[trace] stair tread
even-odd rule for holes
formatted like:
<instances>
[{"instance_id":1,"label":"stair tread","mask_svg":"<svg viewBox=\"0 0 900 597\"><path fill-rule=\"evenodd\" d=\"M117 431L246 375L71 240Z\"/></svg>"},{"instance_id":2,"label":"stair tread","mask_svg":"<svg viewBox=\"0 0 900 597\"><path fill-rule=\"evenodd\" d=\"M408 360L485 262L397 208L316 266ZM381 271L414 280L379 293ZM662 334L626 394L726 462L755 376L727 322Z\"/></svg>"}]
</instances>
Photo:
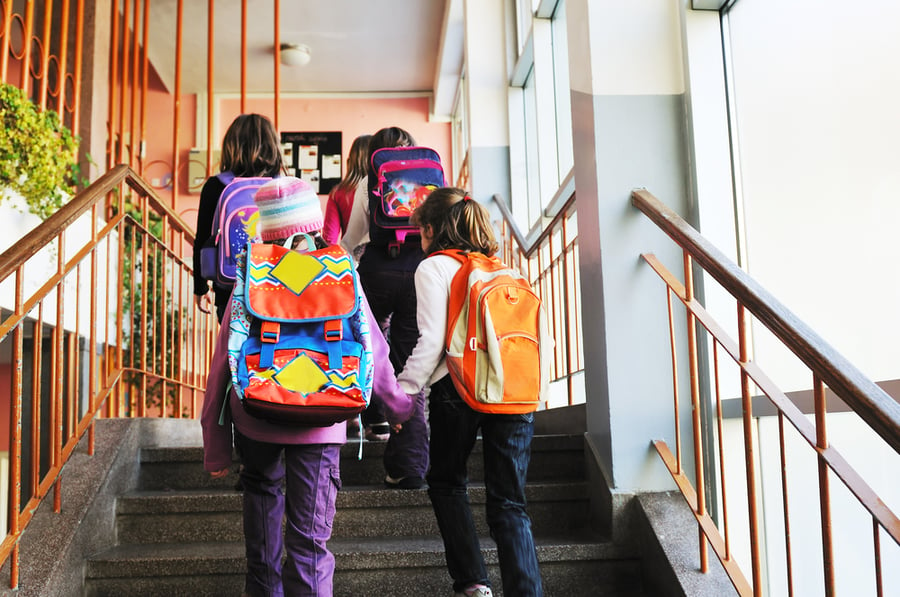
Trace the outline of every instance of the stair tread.
<instances>
[{"instance_id":1,"label":"stair tread","mask_svg":"<svg viewBox=\"0 0 900 597\"><path fill-rule=\"evenodd\" d=\"M186 461L202 460L202 446L150 446L141 449L141 462L155 462ZM561 450L579 450L583 448L583 434L546 434L544 435L535 435L532 440L532 452L540 451L545 452ZM374 458L381 459L387 442L375 442L363 441L363 459ZM360 439L350 438L341 448L342 457L351 460L357 460ZM480 453L482 444L480 438L473 449L473 453Z\"/></svg>"},{"instance_id":2,"label":"stair tread","mask_svg":"<svg viewBox=\"0 0 900 597\"><path fill-rule=\"evenodd\" d=\"M117 512L123 514L229 511L240 507L241 493L230 488L200 488L196 489L142 490L130 492L118 497ZM414 505L431 505L426 490L405 490L389 489L377 485L344 487L337 493L337 507L398 507ZM526 496L530 502L553 501L576 501L588 499L586 481L573 480L566 482L529 482L526 486ZM472 482L469 486L470 500L477 505L485 502L485 484Z\"/></svg>"},{"instance_id":3,"label":"stair tread","mask_svg":"<svg viewBox=\"0 0 900 597\"><path fill-rule=\"evenodd\" d=\"M102 576L129 576L139 571L145 574L176 575L198 572L215 573L244 563L244 544L235 541L207 543L132 544L119 545L88 557L88 575L92 577L97 568L102 568ZM430 565L443 565L444 548L440 538L418 537L392 537L388 538L335 538L329 541L329 547L335 555L340 568L370 568L383 565L387 556L398 555L403 567ZM563 537L544 537L534 539L541 562L613 559L626 559L634 556L607 540L577 535ZM488 537L481 537L480 542L489 564L496 560L496 544Z\"/></svg>"}]
</instances>

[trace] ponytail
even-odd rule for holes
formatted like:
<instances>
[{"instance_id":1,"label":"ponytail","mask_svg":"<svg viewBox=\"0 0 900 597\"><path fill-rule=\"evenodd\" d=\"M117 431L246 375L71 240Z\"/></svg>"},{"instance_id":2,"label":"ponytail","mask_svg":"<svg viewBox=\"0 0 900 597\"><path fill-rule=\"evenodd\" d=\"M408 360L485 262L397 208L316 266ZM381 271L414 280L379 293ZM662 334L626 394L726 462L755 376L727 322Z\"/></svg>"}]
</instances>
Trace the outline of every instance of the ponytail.
<instances>
[{"instance_id":1,"label":"ponytail","mask_svg":"<svg viewBox=\"0 0 900 597\"><path fill-rule=\"evenodd\" d=\"M487 210L462 189L451 187L443 187L432 192L423 204L416 209L411 220L416 226L431 226L433 237L427 253L448 249L459 249L472 252L480 252L489 256L497 252L499 247L490 220L490 216Z\"/></svg>"}]
</instances>

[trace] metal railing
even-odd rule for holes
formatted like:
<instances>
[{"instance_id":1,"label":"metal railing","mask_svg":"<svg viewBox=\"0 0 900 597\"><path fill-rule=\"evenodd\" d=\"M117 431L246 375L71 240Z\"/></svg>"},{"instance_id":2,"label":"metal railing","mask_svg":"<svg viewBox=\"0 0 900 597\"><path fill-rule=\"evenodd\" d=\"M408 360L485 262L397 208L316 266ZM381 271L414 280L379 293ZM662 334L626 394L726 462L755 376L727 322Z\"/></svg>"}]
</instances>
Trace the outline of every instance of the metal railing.
<instances>
[{"instance_id":1,"label":"metal railing","mask_svg":"<svg viewBox=\"0 0 900 597\"><path fill-rule=\"evenodd\" d=\"M708 570L707 544L712 547L740 595L762 595L765 591L762 547L766 539L762 526L759 441L755 437L754 406L762 394L776 409L778 426L782 521L766 525L766 534L781 526L787 594L794 595L796 582L791 539L804 533L793 519L789 503L789 478L796 472L797 458L787 459L786 430L792 425L800 445L816 458L819 528L812 531L821 535L822 586L826 595L835 594L835 547L841 539L832 525L832 481L838 478L870 516L872 538L872 582L879 596L885 594L882 535L900 544L900 520L829 440L827 399L840 398L892 451L900 453L900 406L706 240L699 233L646 190L638 190L632 194L633 203L683 250L683 283L653 254L641 255L666 284L675 409L675 454L664 440L652 442L695 515L699 525L701 570ZM814 402L814 421L810 421L751 356L750 326L753 321L763 325L808 369ZM747 528L743 528L729 513L728 483L722 409L725 365L734 367L739 379L744 460L741 473L746 487ZM706 274L705 280L714 281L735 301L737 340L733 339L697 299L694 281L695 267ZM690 393L694 481L686 474L682 456L679 367L676 346L686 346ZM750 576L745 576L735 556L731 538L740 531L748 536ZM711 472L719 489L718 524L711 513L706 499L711 493L705 478L705 462L716 462ZM687 341L677 341L673 297L684 306ZM704 405L699 379L705 362L711 368L709 401ZM705 421L701 413L709 407L713 414ZM703 454L708 445L714 454Z\"/></svg>"},{"instance_id":2,"label":"metal railing","mask_svg":"<svg viewBox=\"0 0 900 597\"><path fill-rule=\"evenodd\" d=\"M503 261L526 275L540 297L548 312L551 333L555 341L555 356L551 371L551 382L564 380L567 385L568 405L573 404L573 397L580 394L574 386L574 376L585 369L580 319L581 311L580 278L575 194L567 180L560 194L545 211L543 224L535 228L527 238L520 232L510 211L500 196L492 197L503 217L501 224L501 256Z\"/></svg>"},{"instance_id":3,"label":"metal railing","mask_svg":"<svg viewBox=\"0 0 900 597\"><path fill-rule=\"evenodd\" d=\"M112 169L0 256L0 355L10 355L2 367L9 372L8 396L10 428L8 476L1 480L8 492L7 515L8 527L0 547L0 563L11 557L11 587L18 585L18 540L38 506L53 490L54 511L61 511L60 472L81 438L87 434L89 454L94 448L94 420L98 417L193 417L198 412L217 326L214 316L200 314L194 306L191 262L193 231L129 168L122 164Z\"/></svg>"}]
</instances>

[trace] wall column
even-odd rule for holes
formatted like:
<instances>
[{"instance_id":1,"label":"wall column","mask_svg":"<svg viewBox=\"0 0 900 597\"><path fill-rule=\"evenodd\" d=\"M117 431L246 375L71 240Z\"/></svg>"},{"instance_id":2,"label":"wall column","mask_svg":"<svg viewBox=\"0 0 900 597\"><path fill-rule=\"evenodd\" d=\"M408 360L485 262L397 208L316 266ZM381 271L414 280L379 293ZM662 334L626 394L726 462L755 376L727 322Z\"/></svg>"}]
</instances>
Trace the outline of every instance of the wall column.
<instances>
[{"instance_id":1,"label":"wall column","mask_svg":"<svg viewBox=\"0 0 900 597\"><path fill-rule=\"evenodd\" d=\"M631 190L644 186L678 213L686 214L689 198L684 119L685 112L680 10L678 3L667 0L610 3L593 0L567 0L567 14L582 297L588 437L614 499L616 494L672 489L674 484L649 442L659 437L674 445L671 371L665 286L640 258L641 252L654 252L673 272L681 272L681 253L630 203ZM693 460L685 451L684 462Z\"/></svg>"}]
</instances>

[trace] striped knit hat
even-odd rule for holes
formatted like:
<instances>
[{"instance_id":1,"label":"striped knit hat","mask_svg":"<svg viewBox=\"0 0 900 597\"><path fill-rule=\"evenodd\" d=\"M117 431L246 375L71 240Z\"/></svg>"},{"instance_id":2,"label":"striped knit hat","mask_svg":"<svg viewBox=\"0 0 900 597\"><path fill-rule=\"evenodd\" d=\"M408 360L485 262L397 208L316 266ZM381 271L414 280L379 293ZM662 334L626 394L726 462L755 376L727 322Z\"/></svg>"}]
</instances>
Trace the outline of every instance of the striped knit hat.
<instances>
[{"instance_id":1,"label":"striped knit hat","mask_svg":"<svg viewBox=\"0 0 900 597\"><path fill-rule=\"evenodd\" d=\"M321 230L324 221L319 198L308 183L297 178L288 176L275 178L261 186L253 197L258 208L259 220L258 226L261 239L267 241L285 239L296 233L308 233Z\"/></svg>"}]
</instances>

